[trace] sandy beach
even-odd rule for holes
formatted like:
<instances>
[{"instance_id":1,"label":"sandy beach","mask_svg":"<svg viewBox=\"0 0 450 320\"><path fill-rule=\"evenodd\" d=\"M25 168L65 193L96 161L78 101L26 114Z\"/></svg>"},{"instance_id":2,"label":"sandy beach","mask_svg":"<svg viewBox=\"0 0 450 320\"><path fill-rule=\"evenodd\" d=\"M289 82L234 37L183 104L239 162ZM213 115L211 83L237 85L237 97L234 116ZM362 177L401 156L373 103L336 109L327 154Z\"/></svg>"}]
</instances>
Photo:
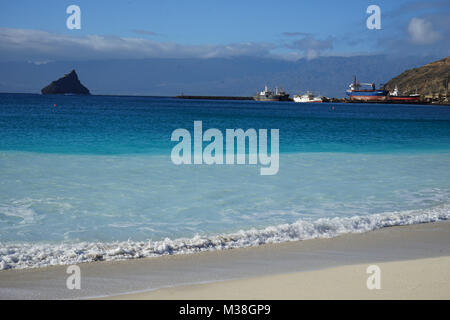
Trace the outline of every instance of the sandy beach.
<instances>
[{"instance_id":1,"label":"sandy beach","mask_svg":"<svg viewBox=\"0 0 450 320\"><path fill-rule=\"evenodd\" d=\"M450 299L450 221L385 228L361 234L350 234L328 239L320 239L265 245L248 248L218 251L111 262L100 262L79 264L81 271L81 290L70 290L66 288L67 266L56 266L43 268L0 271L0 299L78 299L97 298L144 299L355 299ZM381 268L381 290L367 290L366 280L370 275L366 273L367 267L374 264Z\"/></svg>"},{"instance_id":2,"label":"sandy beach","mask_svg":"<svg viewBox=\"0 0 450 320\"><path fill-rule=\"evenodd\" d=\"M221 299L248 299L273 300L282 299L286 300L299 299L450 299L450 257L446 257L389 262L376 264L381 270L380 289L368 289L366 285L367 278L371 275L365 273L370 263L338 267L323 270L276 275L238 280L227 281L205 284L166 288L148 292L115 296L110 299L134 299L138 300L149 299L175 299L179 300L190 299L196 300Z\"/></svg>"}]
</instances>

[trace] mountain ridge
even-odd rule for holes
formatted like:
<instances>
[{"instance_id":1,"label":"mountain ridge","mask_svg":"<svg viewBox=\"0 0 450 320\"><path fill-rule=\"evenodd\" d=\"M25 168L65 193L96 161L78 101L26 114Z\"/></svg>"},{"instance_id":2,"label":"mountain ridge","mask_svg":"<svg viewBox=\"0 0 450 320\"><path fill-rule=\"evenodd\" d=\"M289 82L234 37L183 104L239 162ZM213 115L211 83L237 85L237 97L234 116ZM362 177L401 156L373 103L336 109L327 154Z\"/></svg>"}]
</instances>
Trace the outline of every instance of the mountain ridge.
<instances>
[{"instance_id":1,"label":"mountain ridge","mask_svg":"<svg viewBox=\"0 0 450 320\"><path fill-rule=\"evenodd\" d=\"M292 95L310 91L331 97L345 97L345 92L355 73L362 82L374 82L378 85L387 81L405 70L420 66L435 59L417 56L405 57L389 57L382 55L373 56L332 57L321 57L311 60L302 59L295 61L289 61L266 58L244 57L233 58L181 59L160 58L133 60L58 61L36 64L28 62L0 62L0 89L4 92L13 92L36 93L47 83L55 79L55 75L62 74L71 69L76 69L85 84L93 94L174 96L182 94L189 95L238 96L251 96L267 84L271 87L280 86Z\"/></svg>"}]
</instances>

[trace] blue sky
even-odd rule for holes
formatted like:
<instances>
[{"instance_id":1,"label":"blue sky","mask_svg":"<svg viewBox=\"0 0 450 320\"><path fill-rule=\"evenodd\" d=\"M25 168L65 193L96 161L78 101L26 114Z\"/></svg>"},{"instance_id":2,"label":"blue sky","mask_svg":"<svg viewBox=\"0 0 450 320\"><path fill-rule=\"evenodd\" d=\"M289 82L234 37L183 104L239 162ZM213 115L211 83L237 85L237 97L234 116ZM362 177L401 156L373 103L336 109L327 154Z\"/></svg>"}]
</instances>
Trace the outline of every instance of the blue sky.
<instances>
[{"instance_id":1,"label":"blue sky","mask_svg":"<svg viewBox=\"0 0 450 320\"><path fill-rule=\"evenodd\" d=\"M450 43L449 34L450 1L417 1L409 0L369 1L357 0L327 1L321 0L237 1L233 0L221 1L208 0L124 1L87 0L81 1L16 0L2 2L0 13L0 59L26 59L57 60L67 56L74 59L167 57L206 57L242 55L253 55L292 59L304 57L313 58L322 55L349 55L383 53L387 52L448 55ZM366 25L366 8L373 3L381 8L382 30L367 30ZM67 30L66 25L66 9L71 3L81 7L81 30Z\"/></svg>"}]
</instances>

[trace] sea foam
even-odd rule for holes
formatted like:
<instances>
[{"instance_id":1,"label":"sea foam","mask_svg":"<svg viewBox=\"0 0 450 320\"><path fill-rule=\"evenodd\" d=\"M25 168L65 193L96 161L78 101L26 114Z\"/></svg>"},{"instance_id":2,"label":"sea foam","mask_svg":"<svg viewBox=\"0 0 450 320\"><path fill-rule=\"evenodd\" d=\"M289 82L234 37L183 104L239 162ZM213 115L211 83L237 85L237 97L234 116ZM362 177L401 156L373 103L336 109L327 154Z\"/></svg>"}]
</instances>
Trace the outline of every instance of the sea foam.
<instances>
[{"instance_id":1,"label":"sea foam","mask_svg":"<svg viewBox=\"0 0 450 320\"><path fill-rule=\"evenodd\" d=\"M450 219L450 204L445 204L426 209L391 212L361 216L328 218L322 218L310 221L300 220L290 224L282 224L261 229L242 230L234 233L205 236L197 235L191 238L166 239L159 241L96 242L60 243L0 243L0 270L43 267L53 265L66 265L97 261L107 261L154 257L165 255L182 254L256 246L264 244L304 240L319 238L330 238L349 233L361 233L385 227L444 221Z\"/></svg>"}]
</instances>

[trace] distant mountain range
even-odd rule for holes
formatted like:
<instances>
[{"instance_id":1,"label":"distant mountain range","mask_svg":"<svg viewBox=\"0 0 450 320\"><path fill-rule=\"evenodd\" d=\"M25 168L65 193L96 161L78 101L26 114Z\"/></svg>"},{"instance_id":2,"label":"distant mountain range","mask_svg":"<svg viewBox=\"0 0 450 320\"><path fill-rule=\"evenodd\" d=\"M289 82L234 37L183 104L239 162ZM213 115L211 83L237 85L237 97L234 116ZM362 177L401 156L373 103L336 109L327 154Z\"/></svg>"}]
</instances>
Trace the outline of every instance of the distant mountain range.
<instances>
[{"instance_id":1,"label":"distant mountain range","mask_svg":"<svg viewBox=\"0 0 450 320\"><path fill-rule=\"evenodd\" d=\"M430 63L418 68L415 68L405 71L385 84L385 89L392 91L397 86L400 91L404 94L411 94L416 93L423 95L442 94L446 94L450 79L450 57L446 57L446 58Z\"/></svg>"},{"instance_id":2,"label":"distant mountain range","mask_svg":"<svg viewBox=\"0 0 450 320\"><path fill-rule=\"evenodd\" d=\"M43 63L23 62L0 62L0 92L12 92L39 93L41 88L75 68L81 80L90 90L92 94L145 95L174 96L181 94L190 95L251 96L266 84L271 87L280 86L292 95L309 91L330 97L343 97L355 73L361 82L375 82L378 86L407 69L418 67L436 59L432 57L413 56L409 57L390 57L382 55L368 56L338 57L320 57L312 60L302 59L294 61L249 57L197 59L161 59L123 60L76 61L64 61Z\"/></svg>"}]
</instances>

